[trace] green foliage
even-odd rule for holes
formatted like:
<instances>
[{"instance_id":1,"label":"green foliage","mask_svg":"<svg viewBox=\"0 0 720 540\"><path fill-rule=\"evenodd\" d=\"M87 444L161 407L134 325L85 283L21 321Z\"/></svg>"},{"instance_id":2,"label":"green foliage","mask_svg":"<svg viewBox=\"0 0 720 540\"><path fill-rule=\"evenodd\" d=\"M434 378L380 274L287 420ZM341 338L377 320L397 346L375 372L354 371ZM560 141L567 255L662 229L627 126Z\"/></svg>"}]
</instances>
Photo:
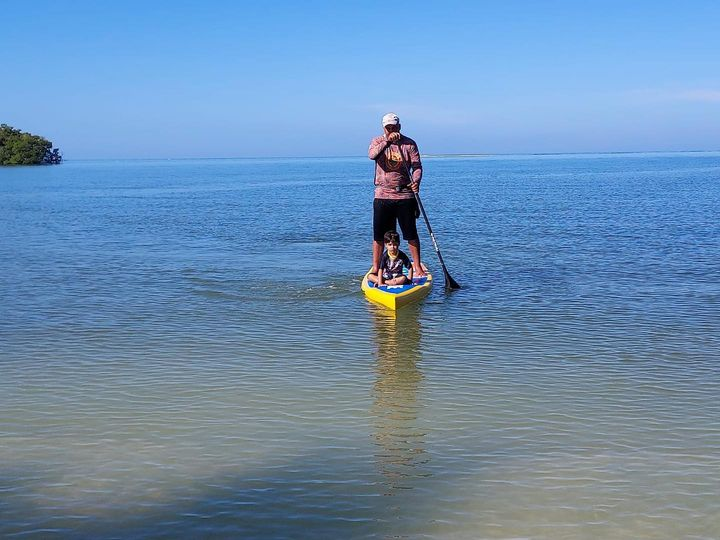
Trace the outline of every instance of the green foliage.
<instances>
[{"instance_id":1,"label":"green foliage","mask_svg":"<svg viewBox=\"0 0 720 540\"><path fill-rule=\"evenodd\" d=\"M42 137L23 132L5 124L0 124L0 165L23 165L46 164L56 164L62 162L62 157L58 149L53 149L51 142Z\"/></svg>"}]
</instances>

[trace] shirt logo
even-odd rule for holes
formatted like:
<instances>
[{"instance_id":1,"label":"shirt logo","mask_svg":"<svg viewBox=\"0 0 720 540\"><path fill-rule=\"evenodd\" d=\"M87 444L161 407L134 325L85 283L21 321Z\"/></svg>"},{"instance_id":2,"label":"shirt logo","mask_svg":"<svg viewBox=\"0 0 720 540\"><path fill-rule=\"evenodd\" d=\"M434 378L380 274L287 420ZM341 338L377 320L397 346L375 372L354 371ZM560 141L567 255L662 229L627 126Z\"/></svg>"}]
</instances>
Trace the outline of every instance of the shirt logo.
<instances>
[{"instance_id":1,"label":"shirt logo","mask_svg":"<svg viewBox=\"0 0 720 540\"><path fill-rule=\"evenodd\" d=\"M399 170L403 161L400 152L397 148L391 148L387 149L385 158L386 167L388 171L395 171Z\"/></svg>"}]
</instances>

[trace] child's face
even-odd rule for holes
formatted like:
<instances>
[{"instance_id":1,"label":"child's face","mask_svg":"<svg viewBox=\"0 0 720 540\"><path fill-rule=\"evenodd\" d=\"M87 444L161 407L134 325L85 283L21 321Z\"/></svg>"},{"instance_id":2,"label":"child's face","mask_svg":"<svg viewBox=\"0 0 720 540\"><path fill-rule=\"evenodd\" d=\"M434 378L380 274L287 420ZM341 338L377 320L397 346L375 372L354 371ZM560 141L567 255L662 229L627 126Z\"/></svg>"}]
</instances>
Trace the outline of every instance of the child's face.
<instances>
[{"instance_id":1,"label":"child's face","mask_svg":"<svg viewBox=\"0 0 720 540\"><path fill-rule=\"evenodd\" d=\"M393 255L397 254L399 249L399 245L397 242L391 241L385 243L385 247L389 254Z\"/></svg>"}]
</instances>

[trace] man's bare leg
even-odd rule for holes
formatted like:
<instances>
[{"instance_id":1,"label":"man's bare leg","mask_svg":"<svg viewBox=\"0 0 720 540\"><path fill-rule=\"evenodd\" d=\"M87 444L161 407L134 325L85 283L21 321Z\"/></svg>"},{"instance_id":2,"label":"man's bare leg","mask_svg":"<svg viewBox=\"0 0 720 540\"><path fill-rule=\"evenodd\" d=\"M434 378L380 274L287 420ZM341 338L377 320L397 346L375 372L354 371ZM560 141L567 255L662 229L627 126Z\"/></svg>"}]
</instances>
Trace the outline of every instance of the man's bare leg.
<instances>
[{"instance_id":1,"label":"man's bare leg","mask_svg":"<svg viewBox=\"0 0 720 540\"><path fill-rule=\"evenodd\" d=\"M413 266L414 277L421 277L425 275L425 271L422 269L420 253L420 243L418 239L408 241L409 248L412 260Z\"/></svg>"},{"instance_id":2,"label":"man's bare leg","mask_svg":"<svg viewBox=\"0 0 720 540\"><path fill-rule=\"evenodd\" d=\"M372 265L372 273L378 274L378 272L380 261L384 248L384 243L380 242L374 240L372 247L373 256Z\"/></svg>"}]
</instances>

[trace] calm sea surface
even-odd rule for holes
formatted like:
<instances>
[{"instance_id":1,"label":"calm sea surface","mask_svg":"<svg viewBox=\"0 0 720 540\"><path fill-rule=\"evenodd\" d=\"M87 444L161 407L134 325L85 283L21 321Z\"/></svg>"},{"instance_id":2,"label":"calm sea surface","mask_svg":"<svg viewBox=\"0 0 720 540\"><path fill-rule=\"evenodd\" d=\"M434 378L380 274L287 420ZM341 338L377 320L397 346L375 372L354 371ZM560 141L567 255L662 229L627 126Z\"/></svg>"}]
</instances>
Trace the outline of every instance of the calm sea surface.
<instances>
[{"instance_id":1,"label":"calm sea surface","mask_svg":"<svg viewBox=\"0 0 720 540\"><path fill-rule=\"evenodd\" d=\"M372 163L362 158L69 162L57 167L0 169L0 538L149 538L718 539L720 530L720 153L670 154L479 157L426 157L422 197L451 274L465 288L448 296L442 289L442 275L424 227L420 230L426 261L438 280L427 300L393 316L363 299L359 279L369 265Z\"/></svg>"}]
</instances>

